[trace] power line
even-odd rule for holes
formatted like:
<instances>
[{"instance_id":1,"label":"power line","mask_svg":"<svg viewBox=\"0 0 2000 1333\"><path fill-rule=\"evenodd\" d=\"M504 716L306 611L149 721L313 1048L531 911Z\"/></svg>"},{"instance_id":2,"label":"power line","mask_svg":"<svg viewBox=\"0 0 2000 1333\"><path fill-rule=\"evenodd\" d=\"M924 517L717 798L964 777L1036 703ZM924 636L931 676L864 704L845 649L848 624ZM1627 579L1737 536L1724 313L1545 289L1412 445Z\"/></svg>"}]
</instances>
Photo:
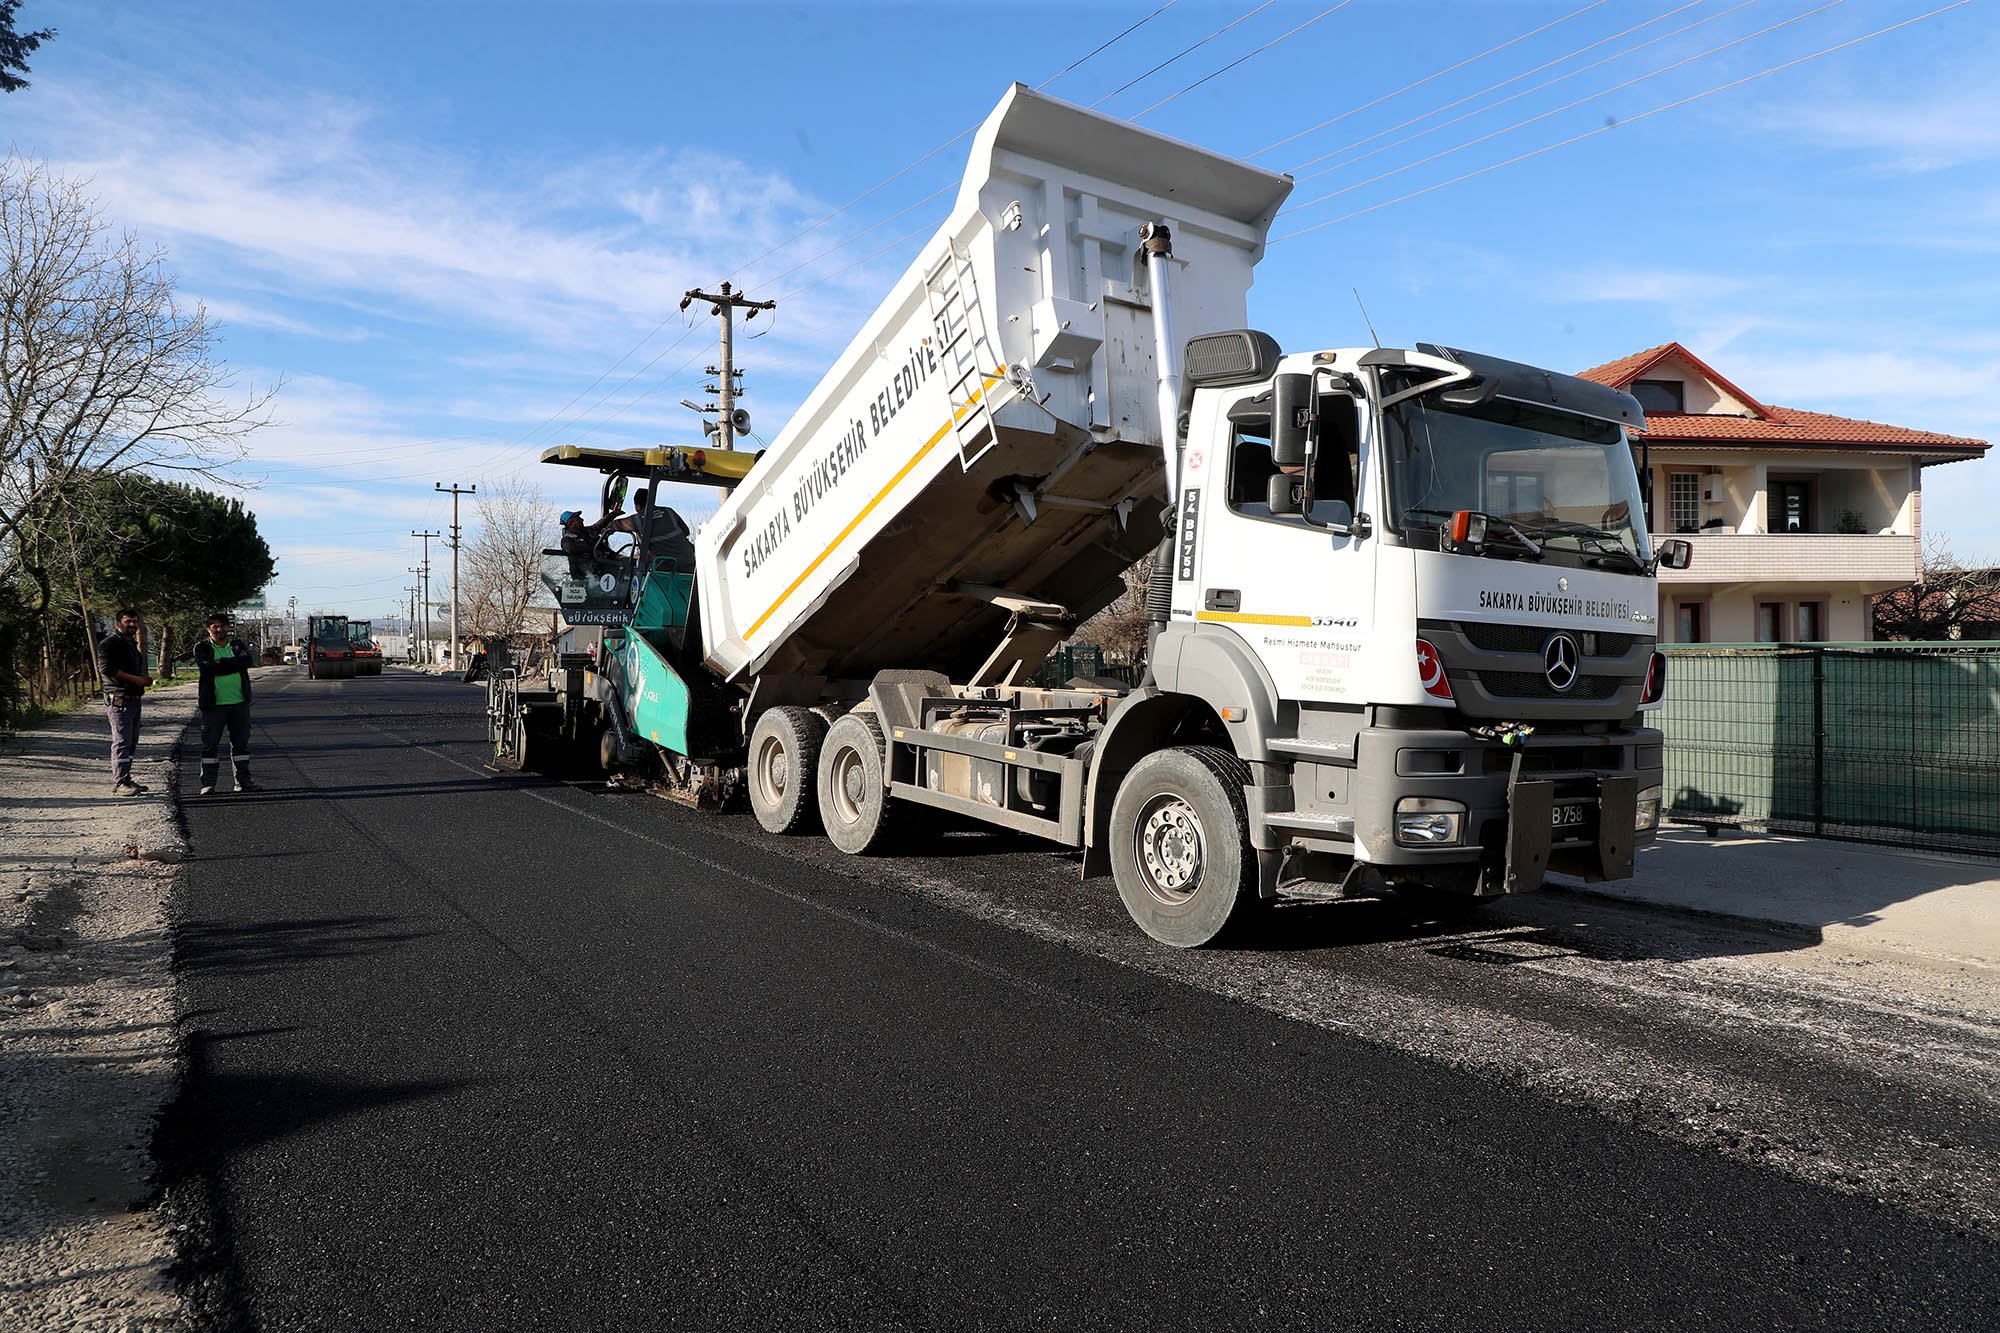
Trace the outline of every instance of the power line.
<instances>
[{"instance_id":1,"label":"power line","mask_svg":"<svg viewBox=\"0 0 2000 1333\"><path fill-rule=\"evenodd\" d=\"M841 242L782 272L765 279L766 283L774 283L837 252L853 242L925 205L956 188L958 182L951 182L896 213L847 238Z\"/></svg>"},{"instance_id":2,"label":"power line","mask_svg":"<svg viewBox=\"0 0 2000 1333\"><path fill-rule=\"evenodd\" d=\"M792 245L974 133L978 127L977 122L848 201L725 275L725 280L733 280L772 255ZM623 355L547 420L517 439L501 447L504 452L525 443L553 423L659 333L674 316L670 313ZM1044 88L1079 67L1177 4L1180 0L1170 0L1040 84ZM566 425L574 425L592 413L667 353L661 353ZM821 259L945 191L939 190L918 203L858 233L816 257ZM779 277L797 271L796 267Z\"/></svg>"},{"instance_id":3,"label":"power line","mask_svg":"<svg viewBox=\"0 0 2000 1333\"><path fill-rule=\"evenodd\" d=\"M1630 87L1650 79L1707 58L1718 53L1844 4L1847 0L1826 0L1826 3L1782 21L1563 105L1364 180L1281 210L1278 217L1316 205L1338 196L1416 168Z\"/></svg>"},{"instance_id":4,"label":"power line","mask_svg":"<svg viewBox=\"0 0 2000 1333\"><path fill-rule=\"evenodd\" d=\"M1337 218L1321 222L1273 239L1269 244L1276 244L1401 203L1503 168L1743 85L1970 4L1974 0L1955 0L1955 2L1903 21L1700 92L1586 131L1549 145Z\"/></svg>"},{"instance_id":5,"label":"power line","mask_svg":"<svg viewBox=\"0 0 2000 1333\"><path fill-rule=\"evenodd\" d=\"M1036 86L1036 91L1041 91L1068 74L1167 10L1173 7L1180 0L1167 0L1167 2L1079 59Z\"/></svg>"},{"instance_id":6,"label":"power line","mask_svg":"<svg viewBox=\"0 0 2000 1333\"><path fill-rule=\"evenodd\" d=\"M1264 2L1166 60L1158 64L1090 104L1092 110L1177 61L1271 6L1276 0L1264 0Z\"/></svg>"},{"instance_id":7,"label":"power line","mask_svg":"<svg viewBox=\"0 0 2000 1333\"><path fill-rule=\"evenodd\" d=\"M785 294L779 300L789 300L851 270L932 230L931 225L927 224L900 237L868 255Z\"/></svg>"},{"instance_id":8,"label":"power line","mask_svg":"<svg viewBox=\"0 0 2000 1333\"><path fill-rule=\"evenodd\" d=\"M1296 177L1300 182L1313 179L1461 123L1594 70L1756 4L1760 0L1740 0L1734 6L1631 46L1584 66L1488 104L1325 169ZM1378 133L1350 143L1290 169L1295 176L1302 169L1350 151L1533 74L1604 43L1598 42L1440 107ZM1603 40L1615 40L1694 6L1684 5Z\"/></svg>"},{"instance_id":9,"label":"power line","mask_svg":"<svg viewBox=\"0 0 2000 1333\"><path fill-rule=\"evenodd\" d=\"M882 255L932 230L932 225L927 223L845 266L781 295L776 300L786 302ZM565 443L574 444L591 437L627 410L655 394L684 372L702 354L698 351L610 415Z\"/></svg>"},{"instance_id":10,"label":"power line","mask_svg":"<svg viewBox=\"0 0 2000 1333\"><path fill-rule=\"evenodd\" d=\"M1165 105L1197 87L1244 63L1255 56L1288 39L1350 4L1353 0L1342 0L1312 18L1275 38L1261 46L1201 78L1128 118L1133 122Z\"/></svg>"},{"instance_id":11,"label":"power line","mask_svg":"<svg viewBox=\"0 0 2000 1333\"><path fill-rule=\"evenodd\" d=\"M1277 141L1247 156L1253 159L1284 145L1304 137L1419 87L1577 17L1603 5L1609 0L1592 0L1580 8L1552 21L1375 99L1316 125Z\"/></svg>"}]
</instances>

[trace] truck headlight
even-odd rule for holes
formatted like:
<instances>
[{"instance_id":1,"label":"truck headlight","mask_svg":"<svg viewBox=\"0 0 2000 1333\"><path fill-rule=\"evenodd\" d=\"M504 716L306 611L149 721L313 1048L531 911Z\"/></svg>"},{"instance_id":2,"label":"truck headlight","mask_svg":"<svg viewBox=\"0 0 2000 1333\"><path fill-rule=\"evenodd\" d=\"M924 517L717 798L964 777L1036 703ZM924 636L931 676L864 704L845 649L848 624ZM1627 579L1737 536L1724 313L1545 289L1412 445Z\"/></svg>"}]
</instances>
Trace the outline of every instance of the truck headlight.
<instances>
[{"instance_id":1,"label":"truck headlight","mask_svg":"<svg viewBox=\"0 0 2000 1333\"><path fill-rule=\"evenodd\" d=\"M1460 802L1428 797L1405 797L1398 801L1395 810L1395 840L1400 845L1451 846L1462 844L1466 806Z\"/></svg>"},{"instance_id":2,"label":"truck headlight","mask_svg":"<svg viewBox=\"0 0 2000 1333\"><path fill-rule=\"evenodd\" d=\"M1659 824L1662 798L1662 787L1654 786L1643 790L1637 795L1635 811L1635 831L1644 832L1656 830Z\"/></svg>"}]
</instances>

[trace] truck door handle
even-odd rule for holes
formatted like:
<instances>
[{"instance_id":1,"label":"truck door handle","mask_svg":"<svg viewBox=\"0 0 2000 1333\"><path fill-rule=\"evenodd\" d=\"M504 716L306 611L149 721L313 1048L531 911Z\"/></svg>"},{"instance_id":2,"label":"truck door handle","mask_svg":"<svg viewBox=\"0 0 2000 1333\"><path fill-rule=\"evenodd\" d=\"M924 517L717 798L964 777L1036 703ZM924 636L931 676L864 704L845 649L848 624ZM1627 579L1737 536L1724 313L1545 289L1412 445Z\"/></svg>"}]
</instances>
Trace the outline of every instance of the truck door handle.
<instances>
[{"instance_id":1,"label":"truck door handle","mask_svg":"<svg viewBox=\"0 0 2000 1333\"><path fill-rule=\"evenodd\" d=\"M1204 609L1212 611L1234 612L1240 610L1240 590L1230 589L1209 589L1205 591Z\"/></svg>"}]
</instances>

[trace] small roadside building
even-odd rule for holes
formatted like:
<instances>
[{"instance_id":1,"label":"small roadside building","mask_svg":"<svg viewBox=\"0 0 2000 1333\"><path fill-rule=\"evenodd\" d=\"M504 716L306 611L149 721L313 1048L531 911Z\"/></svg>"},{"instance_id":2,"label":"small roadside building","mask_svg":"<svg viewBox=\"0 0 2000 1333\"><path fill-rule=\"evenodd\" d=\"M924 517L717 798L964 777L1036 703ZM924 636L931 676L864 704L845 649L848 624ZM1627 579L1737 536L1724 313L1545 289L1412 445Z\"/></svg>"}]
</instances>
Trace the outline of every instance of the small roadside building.
<instances>
[{"instance_id":1,"label":"small roadside building","mask_svg":"<svg viewBox=\"0 0 2000 1333\"><path fill-rule=\"evenodd\" d=\"M1635 434L1642 470L1650 475L1650 532L1690 540L1695 555L1688 570L1660 570L1660 642L1856 642L1871 639L1871 599L1917 580L1922 566L1922 493L1926 468L1983 458L1988 442L1764 403L1677 343L1668 343L1578 373L1583 377L1633 393L1647 413L1647 430Z\"/></svg>"}]
</instances>

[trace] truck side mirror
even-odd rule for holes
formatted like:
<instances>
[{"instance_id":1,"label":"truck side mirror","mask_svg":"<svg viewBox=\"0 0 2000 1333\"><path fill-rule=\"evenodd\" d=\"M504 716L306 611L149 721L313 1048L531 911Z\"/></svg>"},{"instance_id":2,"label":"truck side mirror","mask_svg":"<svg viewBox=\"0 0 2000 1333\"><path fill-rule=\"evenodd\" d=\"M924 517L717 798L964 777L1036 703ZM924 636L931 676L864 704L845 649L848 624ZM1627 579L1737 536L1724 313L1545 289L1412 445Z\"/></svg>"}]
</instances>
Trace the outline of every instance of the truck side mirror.
<instances>
[{"instance_id":1,"label":"truck side mirror","mask_svg":"<svg viewBox=\"0 0 2000 1333\"><path fill-rule=\"evenodd\" d=\"M1280 472L1273 475L1267 480L1266 505L1273 516L1288 516L1300 514L1303 508L1302 491L1303 478L1299 475L1291 475Z\"/></svg>"},{"instance_id":2,"label":"truck side mirror","mask_svg":"<svg viewBox=\"0 0 2000 1333\"><path fill-rule=\"evenodd\" d=\"M1342 500L1320 500L1315 502L1314 516L1321 526L1348 535L1366 535L1366 531L1354 533L1354 517L1349 503Z\"/></svg>"},{"instance_id":3,"label":"truck side mirror","mask_svg":"<svg viewBox=\"0 0 2000 1333\"><path fill-rule=\"evenodd\" d=\"M1311 423L1313 400L1311 375L1293 373L1276 376L1271 426L1273 460L1279 467L1302 467L1309 461L1311 449Z\"/></svg>"},{"instance_id":4,"label":"truck side mirror","mask_svg":"<svg viewBox=\"0 0 2000 1333\"><path fill-rule=\"evenodd\" d=\"M1688 568L1691 564L1692 544L1684 540L1668 539L1660 542L1656 553L1657 563L1662 567L1679 570Z\"/></svg>"}]
</instances>

